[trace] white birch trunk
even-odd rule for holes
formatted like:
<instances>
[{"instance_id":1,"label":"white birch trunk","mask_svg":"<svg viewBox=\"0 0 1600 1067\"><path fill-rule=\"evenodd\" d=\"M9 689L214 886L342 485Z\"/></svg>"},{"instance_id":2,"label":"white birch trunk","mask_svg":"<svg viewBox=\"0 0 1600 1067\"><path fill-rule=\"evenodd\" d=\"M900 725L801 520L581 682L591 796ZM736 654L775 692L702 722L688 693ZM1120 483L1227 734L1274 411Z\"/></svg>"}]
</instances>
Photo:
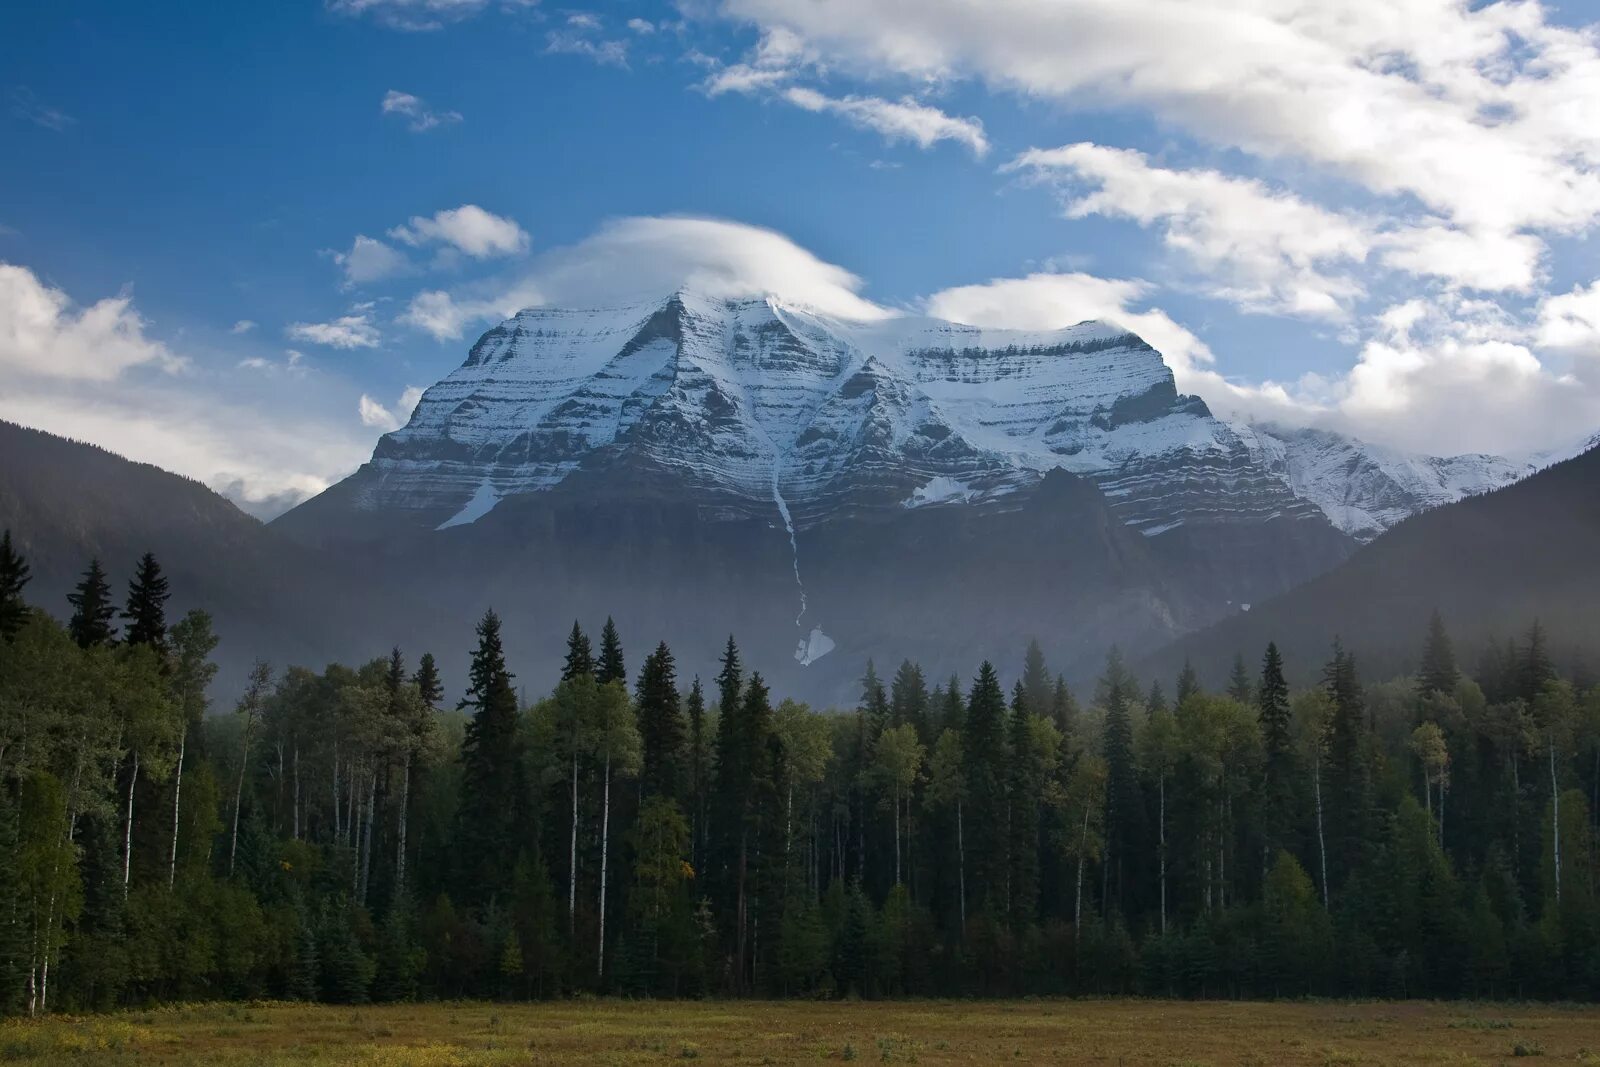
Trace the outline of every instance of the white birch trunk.
<instances>
[{"instance_id":1,"label":"white birch trunk","mask_svg":"<svg viewBox=\"0 0 1600 1067\"><path fill-rule=\"evenodd\" d=\"M577 873L577 849L579 805L578 800L578 756L575 748L572 758L572 770L571 791L572 799L569 856L569 933L575 932L575 910Z\"/></svg>"},{"instance_id":2,"label":"white birch trunk","mask_svg":"<svg viewBox=\"0 0 1600 1067\"><path fill-rule=\"evenodd\" d=\"M605 947L606 895L607 891L610 780L610 754L608 750L606 757L604 775L600 873L599 910L599 933L597 959L597 978L603 978Z\"/></svg>"},{"instance_id":3,"label":"white birch trunk","mask_svg":"<svg viewBox=\"0 0 1600 1067\"><path fill-rule=\"evenodd\" d=\"M140 768L140 755L136 748L134 751L126 804L124 853L122 877L124 898L126 898L129 886L131 867L131 843L134 814L135 790Z\"/></svg>"},{"instance_id":4,"label":"white birch trunk","mask_svg":"<svg viewBox=\"0 0 1600 1067\"><path fill-rule=\"evenodd\" d=\"M169 860L169 891L175 886L176 862L178 851L180 824L180 803L186 744L186 727L180 742L180 748L176 769L173 809L171 844Z\"/></svg>"}]
</instances>

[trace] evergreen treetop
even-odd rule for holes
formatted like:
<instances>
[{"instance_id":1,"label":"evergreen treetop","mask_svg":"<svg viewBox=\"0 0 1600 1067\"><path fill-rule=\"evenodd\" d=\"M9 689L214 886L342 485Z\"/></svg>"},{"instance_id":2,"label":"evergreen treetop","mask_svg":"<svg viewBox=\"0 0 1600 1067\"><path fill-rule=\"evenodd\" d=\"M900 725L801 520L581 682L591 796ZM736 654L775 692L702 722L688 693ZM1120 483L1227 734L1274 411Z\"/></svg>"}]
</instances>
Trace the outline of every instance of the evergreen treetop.
<instances>
[{"instance_id":1,"label":"evergreen treetop","mask_svg":"<svg viewBox=\"0 0 1600 1067\"><path fill-rule=\"evenodd\" d=\"M23 557L14 548L10 530L6 529L0 536L0 639L11 640L26 620L28 609L22 595L22 590L30 580L30 569Z\"/></svg>"},{"instance_id":2,"label":"evergreen treetop","mask_svg":"<svg viewBox=\"0 0 1600 1067\"><path fill-rule=\"evenodd\" d=\"M66 597L75 610L68 623L69 633L80 647L88 648L112 643L116 637L116 629L112 624L116 611L111 599L109 583L98 559L92 559L75 590Z\"/></svg>"},{"instance_id":3,"label":"evergreen treetop","mask_svg":"<svg viewBox=\"0 0 1600 1067\"><path fill-rule=\"evenodd\" d=\"M595 668L596 681L602 685L612 681L626 681L626 671L620 638L612 617L608 616L602 630L600 656Z\"/></svg>"},{"instance_id":4,"label":"evergreen treetop","mask_svg":"<svg viewBox=\"0 0 1600 1067\"><path fill-rule=\"evenodd\" d=\"M148 551L140 559L129 585L129 596L123 617L128 623L123 638L128 645L149 645L164 653L166 645L167 627L165 616L165 605L170 595L168 581L154 555Z\"/></svg>"},{"instance_id":5,"label":"evergreen treetop","mask_svg":"<svg viewBox=\"0 0 1600 1067\"><path fill-rule=\"evenodd\" d=\"M563 682L570 682L583 675L594 675L595 667L590 641L575 619L567 641L567 648L561 678Z\"/></svg>"}]
</instances>

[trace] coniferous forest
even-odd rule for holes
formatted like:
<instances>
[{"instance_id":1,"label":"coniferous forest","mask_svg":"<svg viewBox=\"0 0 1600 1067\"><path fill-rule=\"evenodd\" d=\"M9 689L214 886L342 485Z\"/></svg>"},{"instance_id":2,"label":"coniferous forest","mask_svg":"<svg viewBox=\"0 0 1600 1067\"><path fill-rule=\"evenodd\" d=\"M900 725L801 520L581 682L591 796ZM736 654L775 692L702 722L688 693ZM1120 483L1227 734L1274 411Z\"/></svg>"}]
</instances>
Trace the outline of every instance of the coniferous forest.
<instances>
[{"instance_id":1,"label":"coniferous forest","mask_svg":"<svg viewBox=\"0 0 1600 1067\"><path fill-rule=\"evenodd\" d=\"M1175 678L1137 678L1114 649L1094 690L1072 693L1034 643L1011 664L977 664L968 677L928 678L915 663L865 671L857 707L819 711L772 694L730 636L715 678L681 678L667 643L628 647L610 620L593 637L575 622L560 679L517 677L492 610L476 626L469 678L443 680L426 651L319 669L257 663L236 703L212 704L214 630L202 611L169 618L167 578L149 554L118 581L93 560L65 605L29 602L28 563L0 539L0 1012L35 1013L198 999L269 997L341 1003L465 997L524 999L575 995L845 997L1124 993L1192 997L1595 997L1600 994L1600 685L1564 674L1537 623L1507 642L1457 658L1443 619L1418 628L1415 677L1371 679L1334 639L1316 685L1295 691L1274 645L1203 669L1230 682L1210 692L1192 664Z\"/></svg>"}]
</instances>

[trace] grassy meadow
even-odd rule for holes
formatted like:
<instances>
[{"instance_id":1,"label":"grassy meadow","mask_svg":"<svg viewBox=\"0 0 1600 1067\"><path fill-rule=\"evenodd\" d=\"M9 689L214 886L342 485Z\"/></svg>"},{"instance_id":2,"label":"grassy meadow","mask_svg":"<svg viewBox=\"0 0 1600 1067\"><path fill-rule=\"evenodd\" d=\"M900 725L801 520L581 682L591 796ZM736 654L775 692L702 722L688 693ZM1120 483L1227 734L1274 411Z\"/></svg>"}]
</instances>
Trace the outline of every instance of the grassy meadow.
<instances>
[{"instance_id":1,"label":"grassy meadow","mask_svg":"<svg viewBox=\"0 0 1600 1067\"><path fill-rule=\"evenodd\" d=\"M1549 1063L1600 1063L1600 1007L1442 1003L1282 1003L1032 1000L868 1003L586 1001L530 1004L455 1003L352 1008L271 1003L203 1005L101 1016L12 1020L0 1025L0 1062L46 1064L472 1064L647 1064L689 1060L733 1064L836 1062L951 1064L1000 1063L1219 1065L1501 1064L1536 1056Z\"/></svg>"}]
</instances>

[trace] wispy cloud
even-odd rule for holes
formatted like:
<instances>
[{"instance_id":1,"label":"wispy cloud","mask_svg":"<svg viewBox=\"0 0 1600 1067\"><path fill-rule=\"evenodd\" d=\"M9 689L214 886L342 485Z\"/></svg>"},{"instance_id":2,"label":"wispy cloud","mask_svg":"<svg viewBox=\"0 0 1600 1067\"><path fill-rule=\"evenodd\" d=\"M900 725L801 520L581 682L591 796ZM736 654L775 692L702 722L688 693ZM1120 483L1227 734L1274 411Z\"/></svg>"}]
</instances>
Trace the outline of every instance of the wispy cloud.
<instances>
[{"instance_id":1,"label":"wispy cloud","mask_svg":"<svg viewBox=\"0 0 1600 1067\"><path fill-rule=\"evenodd\" d=\"M381 334L373 320L370 311L362 310L321 323L295 322L286 327L286 335L291 339L346 350L377 347L381 340Z\"/></svg>"},{"instance_id":2,"label":"wispy cloud","mask_svg":"<svg viewBox=\"0 0 1600 1067\"><path fill-rule=\"evenodd\" d=\"M792 86L780 93L783 100L806 111L837 115L856 127L876 132L890 142L907 141L925 149L945 140L963 144L979 159L988 152L989 146L982 122L976 118L951 116L937 108L925 105L908 96L895 101L876 97L851 95L839 98L827 96L811 88Z\"/></svg>"},{"instance_id":3,"label":"wispy cloud","mask_svg":"<svg viewBox=\"0 0 1600 1067\"><path fill-rule=\"evenodd\" d=\"M10 95L10 111L13 116L41 127L59 132L64 131L76 123L76 119L60 109L47 104L38 98L30 88L18 86Z\"/></svg>"},{"instance_id":4,"label":"wispy cloud","mask_svg":"<svg viewBox=\"0 0 1600 1067\"><path fill-rule=\"evenodd\" d=\"M381 112L385 115L403 117L413 132L423 132L445 125L460 123L464 118L459 112L452 110L435 109L417 95L389 89L381 103Z\"/></svg>"}]
</instances>

